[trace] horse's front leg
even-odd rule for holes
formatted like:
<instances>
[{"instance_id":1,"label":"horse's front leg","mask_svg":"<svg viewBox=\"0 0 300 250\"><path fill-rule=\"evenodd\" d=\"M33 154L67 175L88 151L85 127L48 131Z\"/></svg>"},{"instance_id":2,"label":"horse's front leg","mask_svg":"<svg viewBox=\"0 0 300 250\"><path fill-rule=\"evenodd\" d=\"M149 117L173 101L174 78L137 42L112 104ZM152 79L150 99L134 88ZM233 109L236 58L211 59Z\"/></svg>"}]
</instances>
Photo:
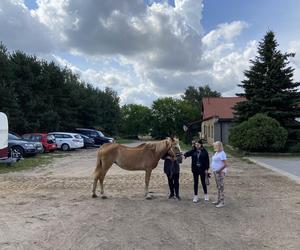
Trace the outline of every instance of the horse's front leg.
<instances>
[{"instance_id":1,"label":"horse's front leg","mask_svg":"<svg viewBox=\"0 0 300 250\"><path fill-rule=\"evenodd\" d=\"M145 195L146 199L151 199L152 197L149 193L149 184L152 170L151 169L147 169L145 175Z\"/></svg>"},{"instance_id":2,"label":"horse's front leg","mask_svg":"<svg viewBox=\"0 0 300 250\"><path fill-rule=\"evenodd\" d=\"M98 180L98 177L94 177L94 180L92 193L92 197L95 198L97 197L96 192L96 188Z\"/></svg>"}]
</instances>

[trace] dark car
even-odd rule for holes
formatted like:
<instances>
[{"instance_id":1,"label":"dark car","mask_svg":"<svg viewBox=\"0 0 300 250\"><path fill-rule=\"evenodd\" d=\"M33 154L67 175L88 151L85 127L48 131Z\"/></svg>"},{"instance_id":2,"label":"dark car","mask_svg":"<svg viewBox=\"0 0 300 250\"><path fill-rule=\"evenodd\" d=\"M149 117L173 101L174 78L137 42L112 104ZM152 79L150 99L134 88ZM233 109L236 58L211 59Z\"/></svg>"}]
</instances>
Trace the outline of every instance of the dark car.
<instances>
[{"instance_id":1,"label":"dark car","mask_svg":"<svg viewBox=\"0 0 300 250\"><path fill-rule=\"evenodd\" d=\"M95 145L97 146L101 145L105 143L111 143L115 142L114 138L105 136L101 131L93 129L81 128L76 128L75 130L76 132L87 136L94 139Z\"/></svg>"},{"instance_id":2,"label":"dark car","mask_svg":"<svg viewBox=\"0 0 300 250\"><path fill-rule=\"evenodd\" d=\"M54 151L57 149L57 145L55 139L55 137L46 133L32 133L30 134L26 134L22 135L22 138L32 142L39 142L42 144L44 152L49 152Z\"/></svg>"},{"instance_id":3,"label":"dark car","mask_svg":"<svg viewBox=\"0 0 300 250\"><path fill-rule=\"evenodd\" d=\"M91 147L92 147L96 144L95 143L94 139L82 134L80 134L83 139L84 144L84 148Z\"/></svg>"},{"instance_id":4,"label":"dark car","mask_svg":"<svg viewBox=\"0 0 300 250\"><path fill-rule=\"evenodd\" d=\"M35 142L30 142L17 136L13 134L9 133L8 136L8 147L13 150L18 152L21 156L32 155L34 155L38 153L39 152Z\"/></svg>"}]
</instances>

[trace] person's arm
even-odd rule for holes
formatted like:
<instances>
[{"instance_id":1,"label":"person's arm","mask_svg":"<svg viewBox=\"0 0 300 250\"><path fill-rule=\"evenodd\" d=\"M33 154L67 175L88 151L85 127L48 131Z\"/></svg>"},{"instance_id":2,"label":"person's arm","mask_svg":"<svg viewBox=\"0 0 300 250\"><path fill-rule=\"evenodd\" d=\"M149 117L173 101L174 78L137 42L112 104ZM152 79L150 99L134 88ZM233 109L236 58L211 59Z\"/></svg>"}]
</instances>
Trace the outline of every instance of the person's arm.
<instances>
[{"instance_id":1,"label":"person's arm","mask_svg":"<svg viewBox=\"0 0 300 250\"><path fill-rule=\"evenodd\" d=\"M193 150L191 150L189 151L184 154L184 158L186 158L192 156L192 154Z\"/></svg>"},{"instance_id":2,"label":"person's arm","mask_svg":"<svg viewBox=\"0 0 300 250\"><path fill-rule=\"evenodd\" d=\"M217 172L219 173L225 169L228 165L227 166L227 161L226 160L222 160L222 161L224 164L224 166L218 171Z\"/></svg>"},{"instance_id":3,"label":"person's arm","mask_svg":"<svg viewBox=\"0 0 300 250\"><path fill-rule=\"evenodd\" d=\"M205 148L205 169L207 172L210 166L209 165L209 156L207 151Z\"/></svg>"},{"instance_id":4,"label":"person's arm","mask_svg":"<svg viewBox=\"0 0 300 250\"><path fill-rule=\"evenodd\" d=\"M219 173L225 169L227 167L228 167L226 154L224 153L222 161L223 163L223 167L218 171L217 172Z\"/></svg>"}]
</instances>

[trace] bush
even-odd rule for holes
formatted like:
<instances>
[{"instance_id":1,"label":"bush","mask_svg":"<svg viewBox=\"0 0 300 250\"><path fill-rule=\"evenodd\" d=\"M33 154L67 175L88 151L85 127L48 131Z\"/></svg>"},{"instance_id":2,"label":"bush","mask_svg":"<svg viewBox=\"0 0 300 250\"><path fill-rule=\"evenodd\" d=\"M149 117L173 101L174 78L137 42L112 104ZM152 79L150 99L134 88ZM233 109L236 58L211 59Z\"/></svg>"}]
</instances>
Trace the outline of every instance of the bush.
<instances>
[{"instance_id":1,"label":"bush","mask_svg":"<svg viewBox=\"0 0 300 250\"><path fill-rule=\"evenodd\" d=\"M257 114L246 121L238 125L233 127L230 132L229 139L229 143L233 146L243 150L255 152L277 152L284 149L287 139L288 134L286 130L274 119L267 116L263 114Z\"/></svg>"},{"instance_id":2,"label":"bush","mask_svg":"<svg viewBox=\"0 0 300 250\"><path fill-rule=\"evenodd\" d=\"M296 143L288 147L288 152L293 153L300 153L300 143Z\"/></svg>"}]
</instances>

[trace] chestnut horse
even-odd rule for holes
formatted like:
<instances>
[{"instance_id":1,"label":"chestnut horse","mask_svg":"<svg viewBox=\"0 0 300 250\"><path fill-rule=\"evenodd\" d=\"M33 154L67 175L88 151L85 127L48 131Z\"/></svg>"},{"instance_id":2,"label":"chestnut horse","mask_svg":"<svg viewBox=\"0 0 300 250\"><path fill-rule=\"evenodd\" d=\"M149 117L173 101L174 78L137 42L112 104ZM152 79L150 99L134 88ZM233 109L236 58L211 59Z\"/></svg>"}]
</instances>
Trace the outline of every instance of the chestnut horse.
<instances>
[{"instance_id":1,"label":"chestnut horse","mask_svg":"<svg viewBox=\"0 0 300 250\"><path fill-rule=\"evenodd\" d=\"M163 140L155 142L144 143L136 147L129 147L116 143L108 143L101 146L98 151L97 160L97 164L94 173L94 180L92 194L93 198L97 197L96 192L96 186L99 179L100 185L100 193L103 199L105 198L103 184L105 176L107 172L111 167L114 162L117 165L122 169L134 171L139 170L145 170L145 195L148 200L152 197L149 194L148 189L151 173L154 168L156 168L159 161L166 153L170 154L173 159L176 160L175 150L180 151L179 142L177 138L167 138Z\"/></svg>"}]
</instances>

